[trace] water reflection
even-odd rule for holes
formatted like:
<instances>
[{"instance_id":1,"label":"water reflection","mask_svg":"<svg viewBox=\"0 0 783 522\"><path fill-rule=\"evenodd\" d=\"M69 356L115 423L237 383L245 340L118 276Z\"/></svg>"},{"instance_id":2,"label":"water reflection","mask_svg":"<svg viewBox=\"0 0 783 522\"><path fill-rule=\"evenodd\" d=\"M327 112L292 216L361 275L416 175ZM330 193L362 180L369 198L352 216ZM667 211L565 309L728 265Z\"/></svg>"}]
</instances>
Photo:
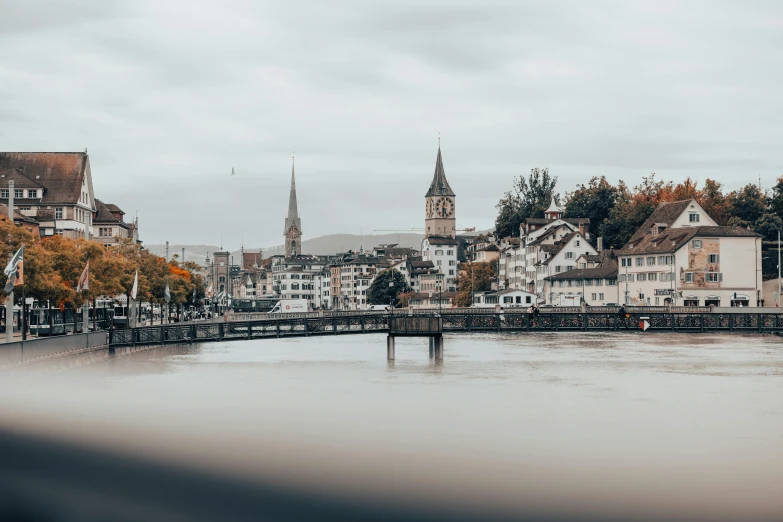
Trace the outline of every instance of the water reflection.
<instances>
[{"instance_id":1,"label":"water reflection","mask_svg":"<svg viewBox=\"0 0 783 522\"><path fill-rule=\"evenodd\" d=\"M128 446L252 474L275 473L323 483L324 472L333 486L374 489L407 496L420 494L443 495L451 501L559 505L567 501L583 507L613 504L700 512L745 519L782 511L779 493L783 488L783 352L778 338L746 335L573 333L446 335L443 360L430 358L427 339L397 339L395 361L386 361L386 335L295 338L160 347L50 374L28 376L23 385L0 382L5 402L0 407L0 419L83 440L123 440ZM153 433L155 444L145 444Z\"/></svg>"}]
</instances>

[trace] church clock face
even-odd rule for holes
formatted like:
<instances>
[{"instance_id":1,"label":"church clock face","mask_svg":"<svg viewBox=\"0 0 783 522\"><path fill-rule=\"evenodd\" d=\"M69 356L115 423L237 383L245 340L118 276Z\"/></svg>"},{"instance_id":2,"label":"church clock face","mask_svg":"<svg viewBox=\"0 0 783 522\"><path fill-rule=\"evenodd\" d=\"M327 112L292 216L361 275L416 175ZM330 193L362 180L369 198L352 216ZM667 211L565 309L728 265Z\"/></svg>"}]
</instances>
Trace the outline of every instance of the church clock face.
<instances>
[{"instance_id":1,"label":"church clock face","mask_svg":"<svg viewBox=\"0 0 783 522\"><path fill-rule=\"evenodd\" d=\"M449 217L453 216L454 212L454 203L452 199L446 197L442 197L435 201L434 207L435 214L442 218Z\"/></svg>"}]
</instances>

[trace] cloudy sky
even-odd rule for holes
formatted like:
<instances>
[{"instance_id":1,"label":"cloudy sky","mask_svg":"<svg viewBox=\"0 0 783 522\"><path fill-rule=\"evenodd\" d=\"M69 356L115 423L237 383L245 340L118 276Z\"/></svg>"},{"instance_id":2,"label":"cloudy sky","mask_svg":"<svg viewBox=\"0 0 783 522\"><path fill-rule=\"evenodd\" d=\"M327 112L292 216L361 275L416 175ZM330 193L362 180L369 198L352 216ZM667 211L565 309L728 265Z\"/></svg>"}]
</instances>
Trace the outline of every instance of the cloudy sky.
<instances>
[{"instance_id":1,"label":"cloudy sky","mask_svg":"<svg viewBox=\"0 0 783 522\"><path fill-rule=\"evenodd\" d=\"M173 0L0 0L0 151L89 151L97 196L139 216L143 241L218 244L221 235L228 248L281 244L293 150L295 154L300 211L305 237L423 226L423 197L431 180L440 132L447 175L456 194L459 226L492 226L496 203L516 175L544 165L559 177L561 193L597 174L632 183L651 172L670 180L715 178L731 189L759 178L768 188L783 171L780 152L783 139L783 3L776 1L463 1L396 0L392 2L343 1Z\"/></svg>"}]
</instances>

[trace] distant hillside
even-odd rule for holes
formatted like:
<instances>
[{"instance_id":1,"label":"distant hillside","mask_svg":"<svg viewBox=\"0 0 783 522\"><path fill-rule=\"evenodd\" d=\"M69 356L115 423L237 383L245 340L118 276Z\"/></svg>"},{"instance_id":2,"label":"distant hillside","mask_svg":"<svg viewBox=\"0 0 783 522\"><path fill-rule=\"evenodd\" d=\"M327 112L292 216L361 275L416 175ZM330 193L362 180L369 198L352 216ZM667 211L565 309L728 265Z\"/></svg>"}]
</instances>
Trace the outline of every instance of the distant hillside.
<instances>
[{"instance_id":1,"label":"distant hillside","mask_svg":"<svg viewBox=\"0 0 783 522\"><path fill-rule=\"evenodd\" d=\"M362 246L365 250L369 250L376 246L382 244L399 244L399 246L420 249L424 234L406 233L398 234L368 235L335 234L302 240L302 252L306 254L333 254L349 250L358 251ZM283 244L273 247L263 249L264 257L285 253Z\"/></svg>"},{"instance_id":2,"label":"distant hillside","mask_svg":"<svg viewBox=\"0 0 783 522\"><path fill-rule=\"evenodd\" d=\"M369 250L378 245L396 243L400 246L420 249L424 234L406 233L398 234L370 235L335 234L302 240L302 253L327 255L350 250L357 251L361 248ZM181 257L183 246L185 250L185 260L204 265L208 253L211 259L213 252L221 250L217 245L190 245L170 244L169 249L169 258L176 254ZM276 246L262 249L264 258L284 253L283 245ZM165 255L165 245L147 245L146 248L153 253L161 256ZM231 252L235 264L240 264L241 250Z\"/></svg>"}]
</instances>

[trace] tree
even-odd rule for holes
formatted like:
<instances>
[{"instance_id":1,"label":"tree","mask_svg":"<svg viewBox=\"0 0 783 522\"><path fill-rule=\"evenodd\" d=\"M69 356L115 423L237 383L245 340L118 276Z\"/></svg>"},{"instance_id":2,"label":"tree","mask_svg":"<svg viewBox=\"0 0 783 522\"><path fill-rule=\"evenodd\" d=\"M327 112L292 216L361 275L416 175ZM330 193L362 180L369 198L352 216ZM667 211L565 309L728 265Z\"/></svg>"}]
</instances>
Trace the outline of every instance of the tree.
<instances>
[{"instance_id":1,"label":"tree","mask_svg":"<svg viewBox=\"0 0 783 522\"><path fill-rule=\"evenodd\" d=\"M729 211L727 198L723 193L722 184L709 178L705 180L703 188L696 199L705 211L720 225L726 225L729 219Z\"/></svg>"},{"instance_id":2,"label":"tree","mask_svg":"<svg viewBox=\"0 0 783 522\"><path fill-rule=\"evenodd\" d=\"M766 241L777 241L778 236L778 232L783 232L783 220L778 215L770 213L764 213L754 224L752 227L757 233L761 234Z\"/></svg>"},{"instance_id":3,"label":"tree","mask_svg":"<svg viewBox=\"0 0 783 522\"><path fill-rule=\"evenodd\" d=\"M472 263L463 263L460 267L458 279L458 284L457 295L454 300L454 305L458 307L469 307L472 303L472 296L474 292L488 291L496 277L496 263L492 262L474 262Z\"/></svg>"},{"instance_id":4,"label":"tree","mask_svg":"<svg viewBox=\"0 0 783 522\"><path fill-rule=\"evenodd\" d=\"M369 304L379 305L392 304L390 303L398 304L400 294L410 292L410 288L406 281L404 276L396 269L390 269L382 272L375 278L367 293Z\"/></svg>"},{"instance_id":5,"label":"tree","mask_svg":"<svg viewBox=\"0 0 783 522\"><path fill-rule=\"evenodd\" d=\"M760 191L757 185L750 183L741 189L731 192L727 197L729 209L728 214L746 222L755 223L764 213L767 207L767 199L764 193Z\"/></svg>"},{"instance_id":6,"label":"tree","mask_svg":"<svg viewBox=\"0 0 783 522\"><path fill-rule=\"evenodd\" d=\"M520 176L514 178L511 191L505 193L497 205L498 214L495 224L495 230L497 237L518 237L520 233L520 225L529 217L543 217L544 212L549 205L553 196L559 199L554 190L558 177L551 177L547 168L533 168L527 178Z\"/></svg>"},{"instance_id":7,"label":"tree","mask_svg":"<svg viewBox=\"0 0 783 522\"><path fill-rule=\"evenodd\" d=\"M599 235L600 227L609 216L617 201L619 191L617 187L612 186L603 175L601 178L593 177L587 186L579 184L576 191L567 194L564 212L564 218L590 218L590 230L593 236Z\"/></svg>"}]
</instances>

